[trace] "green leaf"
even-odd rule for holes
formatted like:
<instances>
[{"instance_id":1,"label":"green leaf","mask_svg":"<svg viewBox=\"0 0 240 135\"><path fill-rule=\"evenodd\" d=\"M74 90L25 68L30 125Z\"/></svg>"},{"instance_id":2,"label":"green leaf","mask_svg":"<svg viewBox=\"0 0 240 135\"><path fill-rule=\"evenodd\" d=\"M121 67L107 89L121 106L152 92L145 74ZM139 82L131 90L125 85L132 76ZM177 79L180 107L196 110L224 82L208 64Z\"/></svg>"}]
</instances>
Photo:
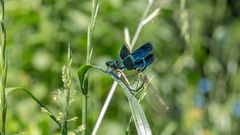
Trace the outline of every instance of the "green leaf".
<instances>
[{"instance_id":1,"label":"green leaf","mask_svg":"<svg viewBox=\"0 0 240 135\"><path fill-rule=\"evenodd\" d=\"M137 131L139 135L152 135L152 133L148 122L144 112L142 108L137 99L133 96L131 92L131 88L124 82L119 78L117 74L113 72L109 72L102 68L97 66L91 65L83 65L79 68L78 73L78 75L80 83L82 90L84 90L84 82L87 72L88 71L93 67L103 72L115 80L120 86L124 92L128 99L131 110L135 124Z\"/></svg>"},{"instance_id":2,"label":"green leaf","mask_svg":"<svg viewBox=\"0 0 240 135\"><path fill-rule=\"evenodd\" d=\"M82 65L78 70L78 77L80 82L80 86L83 94L86 95L88 94L88 73L87 75L88 71L89 70L94 66L90 65Z\"/></svg>"},{"instance_id":3,"label":"green leaf","mask_svg":"<svg viewBox=\"0 0 240 135\"><path fill-rule=\"evenodd\" d=\"M131 88L125 83L117 76L110 73L109 72L109 76L111 76L114 80L118 82L119 86L120 85L128 99L130 106L131 110L135 125L137 129L138 134L141 135L152 135L152 133L148 122L144 112L141 105L140 105L138 101L135 97L130 91L131 91Z\"/></svg>"},{"instance_id":4,"label":"green leaf","mask_svg":"<svg viewBox=\"0 0 240 135\"><path fill-rule=\"evenodd\" d=\"M51 109L49 109L42 103L29 91L21 87L9 87L11 88L6 88L6 95L11 93L15 91L20 91L24 92L34 100L40 107L43 111L47 112L47 113L51 119L55 121L59 126L61 129L61 125L55 116L50 110Z\"/></svg>"}]
</instances>

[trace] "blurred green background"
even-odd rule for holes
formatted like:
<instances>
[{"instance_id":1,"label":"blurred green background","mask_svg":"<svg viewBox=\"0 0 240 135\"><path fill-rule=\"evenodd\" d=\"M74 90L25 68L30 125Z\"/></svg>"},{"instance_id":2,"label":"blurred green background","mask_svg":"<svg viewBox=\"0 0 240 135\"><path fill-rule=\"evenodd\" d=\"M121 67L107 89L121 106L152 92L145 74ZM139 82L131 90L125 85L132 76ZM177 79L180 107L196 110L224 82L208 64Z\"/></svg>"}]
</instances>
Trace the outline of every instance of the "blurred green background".
<instances>
[{"instance_id":1,"label":"blurred green background","mask_svg":"<svg viewBox=\"0 0 240 135\"><path fill-rule=\"evenodd\" d=\"M149 77L154 76L152 82L170 108L169 114L164 117L155 112L149 105L147 101L142 103L154 135L238 135L240 131L240 56L240 1L232 0L218 0L186 1L185 5L183 0L155 0L152 10L157 7L162 7L160 15L147 25L142 31L135 48L151 40L154 46L155 63L148 67L145 72ZM53 98L57 91L62 89L61 73L62 67L66 62L68 42L70 43L73 54L73 66L72 70L73 80L73 85L72 89L76 91L73 102L70 107L71 118L79 117L70 123L70 130L73 131L81 125L81 94L76 69L81 65L85 63L86 57L87 27L90 21L91 13L91 0L6 0L5 5L5 19L7 30L7 54L9 67L7 83L7 87L21 86L29 90L58 115L61 111L61 107ZM135 31L140 19L147 4L147 0L106 0L100 2L99 12L93 37L94 46L92 64L105 67L105 61L115 59L124 41L123 31L124 27L128 27L132 36ZM7 134L51 135L59 133L58 127L46 114L42 113L36 103L23 93L17 92L8 96ZM99 135L124 135L130 116L129 104L123 92L118 88L111 102L99 131ZM87 134L91 132L110 88L113 80L101 73L93 71L90 76L89 108Z\"/></svg>"}]
</instances>

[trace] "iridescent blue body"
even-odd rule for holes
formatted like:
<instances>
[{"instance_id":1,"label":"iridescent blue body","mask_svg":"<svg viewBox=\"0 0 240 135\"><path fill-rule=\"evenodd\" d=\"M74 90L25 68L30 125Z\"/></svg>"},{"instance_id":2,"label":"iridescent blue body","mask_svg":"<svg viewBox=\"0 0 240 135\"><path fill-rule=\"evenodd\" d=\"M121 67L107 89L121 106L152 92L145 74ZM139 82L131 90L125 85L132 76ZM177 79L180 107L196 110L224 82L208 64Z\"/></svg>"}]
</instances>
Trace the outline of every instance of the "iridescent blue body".
<instances>
[{"instance_id":1,"label":"iridescent blue body","mask_svg":"<svg viewBox=\"0 0 240 135\"><path fill-rule=\"evenodd\" d=\"M154 62L154 58L152 54L151 53L152 49L152 45L151 43L147 43L137 49L132 53L130 53L129 49L124 45L122 46L119 57L115 60L106 62L106 64L107 66L117 70L120 69L120 70L125 69L131 70L136 69L142 71L146 69L146 67ZM136 88L136 92L137 91L145 86L143 85L147 85L148 87L146 94L150 102L150 103L155 110L161 114L166 114L168 109L169 109L152 85L151 85L149 80L147 79L146 75L139 71L138 78L142 83L142 85L138 88Z\"/></svg>"},{"instance_id":2,"label":"iridescent blue body","mask_svg":"<svg viewBox=\"0 0 240 135\"><path fill-rule=\"evenodd\" d=\"M122 47L120 53L120 60L119 58L113 61L110 61L106 62L106 65L114 69L121 69L119 70L126 69L131 70L136 69L140 69L141 71L145 70L145 68L149 65L153 63L154 59L153 55L151 54L150 54L152 50L152 44L148 42L149 43L144 44L144 45L137 49L132 53L131 54L129 50L124 44Z\"/></svg>"}]
</instances>

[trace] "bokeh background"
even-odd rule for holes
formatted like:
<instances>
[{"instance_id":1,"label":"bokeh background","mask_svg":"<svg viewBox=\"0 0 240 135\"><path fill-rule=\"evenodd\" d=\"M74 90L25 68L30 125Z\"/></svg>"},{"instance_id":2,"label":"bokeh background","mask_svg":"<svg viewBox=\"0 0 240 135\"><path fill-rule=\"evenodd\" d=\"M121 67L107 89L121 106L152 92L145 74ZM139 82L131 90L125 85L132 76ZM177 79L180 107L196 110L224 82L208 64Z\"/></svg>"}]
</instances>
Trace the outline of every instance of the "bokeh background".
<instances>
[{"instance_id":1,"label":"bokeh background","mask_svg":"<svg viewBox=\"0 0 240 135\"><path fill-rule=\"evenodd\" d=\"M161 95L170 108L169 114L164 117L156 113L144 99L143 106L154 135L236 135L240 133L240 52L240 1L234 0L203 0L199 1L171 0L155 0L152 10L158 7L162 8L161 13L143 29L135 47L135 48L151 40L154 46L155 63L148 67L145 72L148 76L153 77L152 83ZM5 5L5 19L7 30L7 54L9 67L7 83L7 87L21 86L29 90L58 115L61 111L61 107L53 98L55 93L63 87L61 76L62 68L67 58L67 48L70 42L73 53L72 73L73 79L72 89L74 93L74 101L70 107L70 115L74 120L70 122L70 130L73 131L81 125L81 94L76 69L86 61L87 27L90 21L91 13L91 0L6 0ZM129 27L131 37L134 33L145 8L148 0L106 0L100 2L99 12L93 37L94 46L92 64L105 67L105 61L115 59L124 41L123 31L124 27ZM44 135L58 134L58 127L46 114L41 112L36 103L29 97L21 92L16 92L8 96L7 134ZM130 116L129 104L123 92L118 88L111 102L99 131L99 135L124 135ZM92 130L113 80L105 75L94 70L90 75L89 109L88 118L88 135Z\"/></svg>"}]
</instances>

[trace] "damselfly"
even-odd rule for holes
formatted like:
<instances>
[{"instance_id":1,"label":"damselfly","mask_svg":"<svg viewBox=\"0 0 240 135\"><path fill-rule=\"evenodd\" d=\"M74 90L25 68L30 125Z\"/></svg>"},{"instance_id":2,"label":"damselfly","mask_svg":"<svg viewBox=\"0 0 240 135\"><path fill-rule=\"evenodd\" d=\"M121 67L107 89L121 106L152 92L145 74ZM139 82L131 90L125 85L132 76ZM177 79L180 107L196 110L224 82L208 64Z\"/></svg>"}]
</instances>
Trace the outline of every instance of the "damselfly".
<instances>
[{"instance_id":1,"label":"damselfly","mask_svg":"<svg viewBox=\"0 0 240 135\"><path fill-rule=\"evenodd\" d=\"M154 59L153 55L151 54L150 54L152 50L152 44L148 42L136 50L132 53L130 53L130 50L126 47L128 46L123 45L120 52L120 59L119 57L115 60L114 61L110 61L106 62L106 65L114 69L121 69L119 70L125 69L130 70L137 69L143 71L149 65L153 63Z\"/></svg>"},{"instance_id":2,"label":"damselfly","mask_svg":"<svg viewBox=\"0 0 240 135\"><path fill-rule=\"evenodd\" d=\"M131 89L131 85L129 82L127 78L122 71L123 69L132 70L137 70L138 72L137 76L137 80L141 82L142 85L134 90L137 91L145 87L146 89L146 94L153 108L158 112L162 114L166 114L167 110L169 109L152 85L147 77L142 71L146 69L147 66L153 63L154 59L153 55L151 54L152 48L152 44L148 42L139 48L137 49L132 53L130 53L130 51L124 44L122 47L120 53L120 57L113 61L110 61L106 62L106 65L120 72L121 73L123 78L125 79L126 85L129 85Z\"/></svg>"}]
</instances>

